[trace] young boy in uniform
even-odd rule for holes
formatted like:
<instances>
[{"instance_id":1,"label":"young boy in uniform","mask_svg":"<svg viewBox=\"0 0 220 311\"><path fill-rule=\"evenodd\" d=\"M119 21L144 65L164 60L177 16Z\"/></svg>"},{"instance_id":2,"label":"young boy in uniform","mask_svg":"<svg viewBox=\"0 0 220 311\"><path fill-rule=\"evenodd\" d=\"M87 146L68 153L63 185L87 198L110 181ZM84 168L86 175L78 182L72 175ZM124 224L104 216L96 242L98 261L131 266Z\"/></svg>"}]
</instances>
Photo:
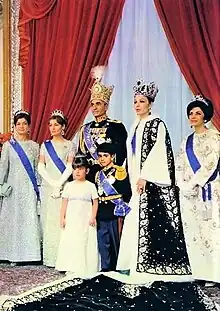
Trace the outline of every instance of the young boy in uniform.
<instances>
[{"instance_id":1,"label":"young boy in uniform","mask_svg":"<svg viewBox=\"0 0 220 311\"><path fill-rule=\"evenodd\" d=\"M124 217L129 213L130 209L128 203L131 197L131 189L129 180L125 168L118 166L114 164L115 150L115 145L106 142L98 146L97 150L98 158L101 169L96 175L95 179L95 183L98 191L99 201L97 216L97 222L98 246L101 259L101 271L104 272L116 270L117 259L119 250L120 238Z\"/></svg>"}]
</instances>

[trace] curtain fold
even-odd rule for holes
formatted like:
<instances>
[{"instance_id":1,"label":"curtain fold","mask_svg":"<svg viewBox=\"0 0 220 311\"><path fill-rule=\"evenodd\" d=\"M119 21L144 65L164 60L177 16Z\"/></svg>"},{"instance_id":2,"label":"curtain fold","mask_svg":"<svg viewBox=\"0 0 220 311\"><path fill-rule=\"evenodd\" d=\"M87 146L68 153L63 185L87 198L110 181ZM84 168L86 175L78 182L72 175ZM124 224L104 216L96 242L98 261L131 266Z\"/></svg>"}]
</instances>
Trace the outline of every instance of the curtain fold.
<instances>
[{"instance_id":1,"label":"curtain fold","mask_svg":"<svg viewBox=\"0 0 220 311\"><path fill-rule=\"evenodd\" d=\"M51 3L51 9L44 17L36 19L32 19L25 24L28 26L30 36L29 49L24 67L24 108L31 112L32 118L32 138L40 143L48 137L48 131L46 132L48 118L52 110L57 109L63 110L68 119L68 124L66 136L69 140L75 134L78 129L88 110L90 92L89 91L92 81L90 77L90 72L92 67L98 65L106 65L112 48L124 4L124 0L110 0L106 1L98 0L76 0L72 1L58 0L52 7L52 1L41 1L48 4ZM21 8L20 23L22 22L22 10Z\"/></svg>"},{"instance_id":2,"label":"curtain fold","mask_svg":"<svg viewBox=\"0 0 220 311\"><path fill-rule=\"evenodd\" d=\"M171 135L174 148L178 151L182 138L191 132L186 113L186 107L189 101L193 96L184 78L174 57L156 11L153 0L144 1L142 0L126 0L123 10L123 15L117 33L114 46L110 56L106 73L104 77L104 82L108 85L115 85L114 91L109 106L109 116L123 121L128 130L135 118L135 113L133 103L133 86L138 78L142 78L148 81L155 81L160 89L153 107L153 112L159 115L167 124ZM85 122L92 119L91 113L89 113Z\"/></svg>"},{"instance_id":3,"label":"curtain fold","mask_svg":"<svg viewBox=\"0 0 220 311\"><path fill-rule=\"evenodd\" d=\"M20 6L23 13L28 17L32 19L33 18L37 19L40 18L44 17L53 7L56 4L57 0L21 0Z\"/></svg>"},{"instance_id":4,"label":"curtain fold","mask_svg":"<svg viewBox=\"0 0 220 311\"><path fill-rule=\"evenodd\" d=\"M213 120L214 125L220 130L220 1L212 0L154 0L156 8L173 53L185 78L193 92L202 94L213 101L215 112Z\"/></svg>"},{"instance_id":5,"label":"curtain fold","mask_svg":"<svg viewBox=\"0 0 220 311\"><path fill-rule=\"evenodd\" d=\"M57 0L21 0L20 7L20 13L18 27L20 39L20 45L19 62L22 67L25 67L28 61L28 55L30 43L30 24L29 22L34 19L37 19L42 18L51 11L55 4L56 4Z\"/></svg>"}]
</instances>

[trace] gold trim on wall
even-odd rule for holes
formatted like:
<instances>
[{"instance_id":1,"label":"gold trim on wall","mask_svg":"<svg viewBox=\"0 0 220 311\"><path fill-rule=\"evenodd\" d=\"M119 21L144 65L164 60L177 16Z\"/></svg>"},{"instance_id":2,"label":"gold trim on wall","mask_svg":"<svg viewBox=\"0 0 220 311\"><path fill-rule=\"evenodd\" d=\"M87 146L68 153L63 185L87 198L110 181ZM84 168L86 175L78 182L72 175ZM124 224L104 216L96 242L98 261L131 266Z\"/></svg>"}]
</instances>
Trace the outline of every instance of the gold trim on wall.
<instances>
[{"instance_id":1,"label":"gold trim on wall","mask_svg":"<svg viewBox=\"0 0 220 311\"><path fill-rule=\"evenodd\" d=\"M3 3L3 82L3 129L4 133L10 132L11 130L11 25L10 21L11 13L10 7L11 5L11 1L9 0L4 0Z\"/></svg>"}]
</instances>

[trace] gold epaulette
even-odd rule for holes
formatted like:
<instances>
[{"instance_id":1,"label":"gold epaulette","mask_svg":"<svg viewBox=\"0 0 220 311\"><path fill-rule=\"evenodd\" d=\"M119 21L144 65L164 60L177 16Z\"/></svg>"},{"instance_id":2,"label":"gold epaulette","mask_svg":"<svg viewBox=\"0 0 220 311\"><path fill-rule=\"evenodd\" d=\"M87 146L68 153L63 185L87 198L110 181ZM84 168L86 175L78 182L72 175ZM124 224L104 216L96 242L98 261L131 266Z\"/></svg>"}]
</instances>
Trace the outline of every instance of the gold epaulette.
<instances>
[{"instance_id":1,"label":"gold epaulette","mask_svg":"<svg viewBox=\"0 0 220 311\"><path fill-rule=\"evenodd\" d=\"M116 123L121 123L123 122L119 120L109 119L108 120L109 122Z\"/></svg>"},{"instance_id":2,"label":"gold epaulette","mask_svg":"<svg viewBox=\"0 0 220 311\"><path fill-rule=\"evenodd\" d=\"M116 168L115 176L116 180L122 181L123 180L127 177L127 173L125 168L120 166L114 165L115 170Z\"/></svg>"}]
</instances>

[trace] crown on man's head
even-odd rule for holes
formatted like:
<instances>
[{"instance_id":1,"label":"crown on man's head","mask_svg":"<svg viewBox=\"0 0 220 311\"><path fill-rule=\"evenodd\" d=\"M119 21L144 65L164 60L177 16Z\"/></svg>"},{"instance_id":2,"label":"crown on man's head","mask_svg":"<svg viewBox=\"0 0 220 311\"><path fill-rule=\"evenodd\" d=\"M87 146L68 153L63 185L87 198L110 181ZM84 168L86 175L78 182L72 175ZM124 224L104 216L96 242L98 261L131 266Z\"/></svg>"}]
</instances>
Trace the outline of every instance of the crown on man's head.
<instances>
[{"instance_id":1,"label":"crown on man's head","mask_svg":"<svg viewBox=\"0 0 220 311\"><path fill-rule=\"evenodd\" d=\"M207 106L209 106L209 104L204 97L200 94L196 95L194 95L191 101L190 100L190 104L191 102L198 101L202 102Z\"/></svg>"},{"instance_id":2,"label":"crown on man's head","mask_svg":"<svg viewBox=\"0 0 220 311\"><path fill-rule=\"evenodd\" d=\"M64 113L60 110L57 109L55 110L51 113L51 117L55 117L58 116L65 120L65 118Z\"/></svg>"},{"instance_id":3,"label":"crown on man's head","mask_svg":"<svg viewBox=\"0 0 220 311\"><path fill-rule=\"evenodd\" d=\"M142 95L146 97L149 97L153 102L159 90L155 82L150 82L146 83L142 80L140 79L138 80L137 80L136 84L133 88L134 92L134 95Z\"/></svg>"},{"instance_id":4,"label":"crown on man's head","mask_svg":"<svg viewBox=\"0 0 220 311\"><path fill-rule=\"evenodd\" d=\"M101 100L105 102L105 103L109 103L114 87L115 86L105 86L105 85L101 83L102 78L104 74L105 67L103 66L97 66L93 68L92 67L91 74L94 79L95 79L94 83L90 91L91 91L91 96L90 101L95 100Z\"/></svg>"}]
</instances>

